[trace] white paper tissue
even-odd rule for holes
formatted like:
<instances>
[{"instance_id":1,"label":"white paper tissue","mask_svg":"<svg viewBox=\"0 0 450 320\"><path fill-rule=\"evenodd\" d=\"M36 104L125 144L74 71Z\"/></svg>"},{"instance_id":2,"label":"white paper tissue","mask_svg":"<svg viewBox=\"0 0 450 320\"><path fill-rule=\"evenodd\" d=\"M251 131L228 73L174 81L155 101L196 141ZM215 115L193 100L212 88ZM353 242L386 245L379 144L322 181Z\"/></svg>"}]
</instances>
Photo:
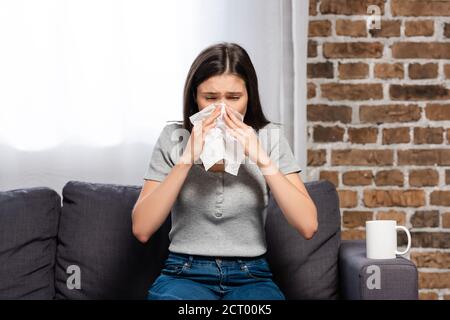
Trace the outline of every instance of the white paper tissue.
<instances>
[{"instance_id":1,"label":"white paper tissue","mask_svg":"<svg viewBox=\"0 0 450 320\"><path fill-rule=\"evenodd\" d=\"M195 125L197 121L207 118L213 112L217 105L221 106L221 114L216 119L217 125L209 130L205 137L205 141L200 158L204 166L205 170L207 170L220 160L224 159L224 170L233 175L237 175L241 163L245 156L242 144L232 135L226 132L226 125L223 116L225 112L225 104L223 103L209 105L202 110L189 117L192 124ZM243 122L243 116L238 112L230 108L235 116Z\"/></svg>"}]
</instances>

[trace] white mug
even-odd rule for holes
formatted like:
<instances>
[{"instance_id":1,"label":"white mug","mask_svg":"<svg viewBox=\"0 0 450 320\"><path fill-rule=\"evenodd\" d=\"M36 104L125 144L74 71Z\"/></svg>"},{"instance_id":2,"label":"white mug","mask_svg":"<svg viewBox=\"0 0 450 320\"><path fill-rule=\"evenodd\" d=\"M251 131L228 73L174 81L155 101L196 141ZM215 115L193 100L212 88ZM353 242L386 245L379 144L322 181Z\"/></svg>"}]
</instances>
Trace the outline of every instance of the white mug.
<instances>
[{"instance_id":1,"label":"white mug","mask_svg":"<svg viewBox=\"0 0 450 320\"><path fill-rule=\"evenodd\" d=\"M366 254L368 259L394 259L398 253L398 255L404 255L409 251L411 244L411 236L409 231L405 226L396 226L396 220L371 220L366 222ZM399 229L403 230L407 233L408 241L407 248L400 253L397 249L397 230Z\"/></svg>"}]
</instances>

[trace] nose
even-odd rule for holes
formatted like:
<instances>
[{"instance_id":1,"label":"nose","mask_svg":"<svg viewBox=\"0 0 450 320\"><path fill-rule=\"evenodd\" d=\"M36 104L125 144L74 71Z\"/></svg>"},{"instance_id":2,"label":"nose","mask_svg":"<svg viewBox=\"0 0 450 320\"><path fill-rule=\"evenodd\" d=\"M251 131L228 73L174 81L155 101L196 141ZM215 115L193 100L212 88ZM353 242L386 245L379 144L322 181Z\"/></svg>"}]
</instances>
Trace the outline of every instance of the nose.
<instances>
[{"instance_id":1,"label":"nose","mask_svg":"<svg viewBox=\"0 0 450 320\"><path fill-rule=\"evenodd\" d=\"M220 100L214 105L219 106L226 105L225 101L223 99L221 100Z\"/></svg>"}]
</instances>

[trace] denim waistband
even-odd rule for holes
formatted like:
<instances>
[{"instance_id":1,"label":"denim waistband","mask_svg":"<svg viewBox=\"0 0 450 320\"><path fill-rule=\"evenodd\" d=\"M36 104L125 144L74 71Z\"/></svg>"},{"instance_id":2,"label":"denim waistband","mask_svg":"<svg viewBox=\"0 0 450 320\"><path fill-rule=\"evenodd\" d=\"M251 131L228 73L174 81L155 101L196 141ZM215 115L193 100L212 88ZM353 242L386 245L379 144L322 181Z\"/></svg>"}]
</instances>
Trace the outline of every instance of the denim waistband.
<instances>
[{"instance_id":1,"label":"denim waistband","mask_svg":"<svg viewBox=\"0 0 450 320\"><path fill-rule=\"evenodd\" d=\"M258 255L260 256L250 257L242 257L234 256L236 257L224 256L211 256L197 255L181 253L177 253L170 251L169 252L169 257L176 257L188 260L201 261L214 261L218 259L222 261L241 261L248 262L260 260L265 260L266 258L266 254Z\"/></svg>"}]
</instances>

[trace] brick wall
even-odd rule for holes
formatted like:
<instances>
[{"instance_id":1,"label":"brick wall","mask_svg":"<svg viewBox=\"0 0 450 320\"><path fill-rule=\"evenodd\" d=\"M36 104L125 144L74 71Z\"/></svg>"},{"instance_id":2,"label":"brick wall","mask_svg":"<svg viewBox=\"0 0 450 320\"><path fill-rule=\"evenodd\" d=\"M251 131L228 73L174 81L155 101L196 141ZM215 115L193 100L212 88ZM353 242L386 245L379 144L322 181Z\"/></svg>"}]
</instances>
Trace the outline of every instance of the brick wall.
<instances>
[{"instance_id":1,"label":"brick wall","mask_svg":"<svg viewBox=\"0 0 450 320\"><path fill-rule=\"evenodd\" d=\"M327 179L336 185L339 193L342 216L342 239L360 239L365 237L364 222L370 219L394 219L411 230L413 247L407 256L419 267L420 299L450 299L450 1L402 0L310 0L308 58L308 104L307 108L308 128L308 163L311 179ZM381 10L381 30L367 30L367 5L376 4ZM405 244L405 237L399 237L400 244Z\"/></svg>"}]
</instances>

